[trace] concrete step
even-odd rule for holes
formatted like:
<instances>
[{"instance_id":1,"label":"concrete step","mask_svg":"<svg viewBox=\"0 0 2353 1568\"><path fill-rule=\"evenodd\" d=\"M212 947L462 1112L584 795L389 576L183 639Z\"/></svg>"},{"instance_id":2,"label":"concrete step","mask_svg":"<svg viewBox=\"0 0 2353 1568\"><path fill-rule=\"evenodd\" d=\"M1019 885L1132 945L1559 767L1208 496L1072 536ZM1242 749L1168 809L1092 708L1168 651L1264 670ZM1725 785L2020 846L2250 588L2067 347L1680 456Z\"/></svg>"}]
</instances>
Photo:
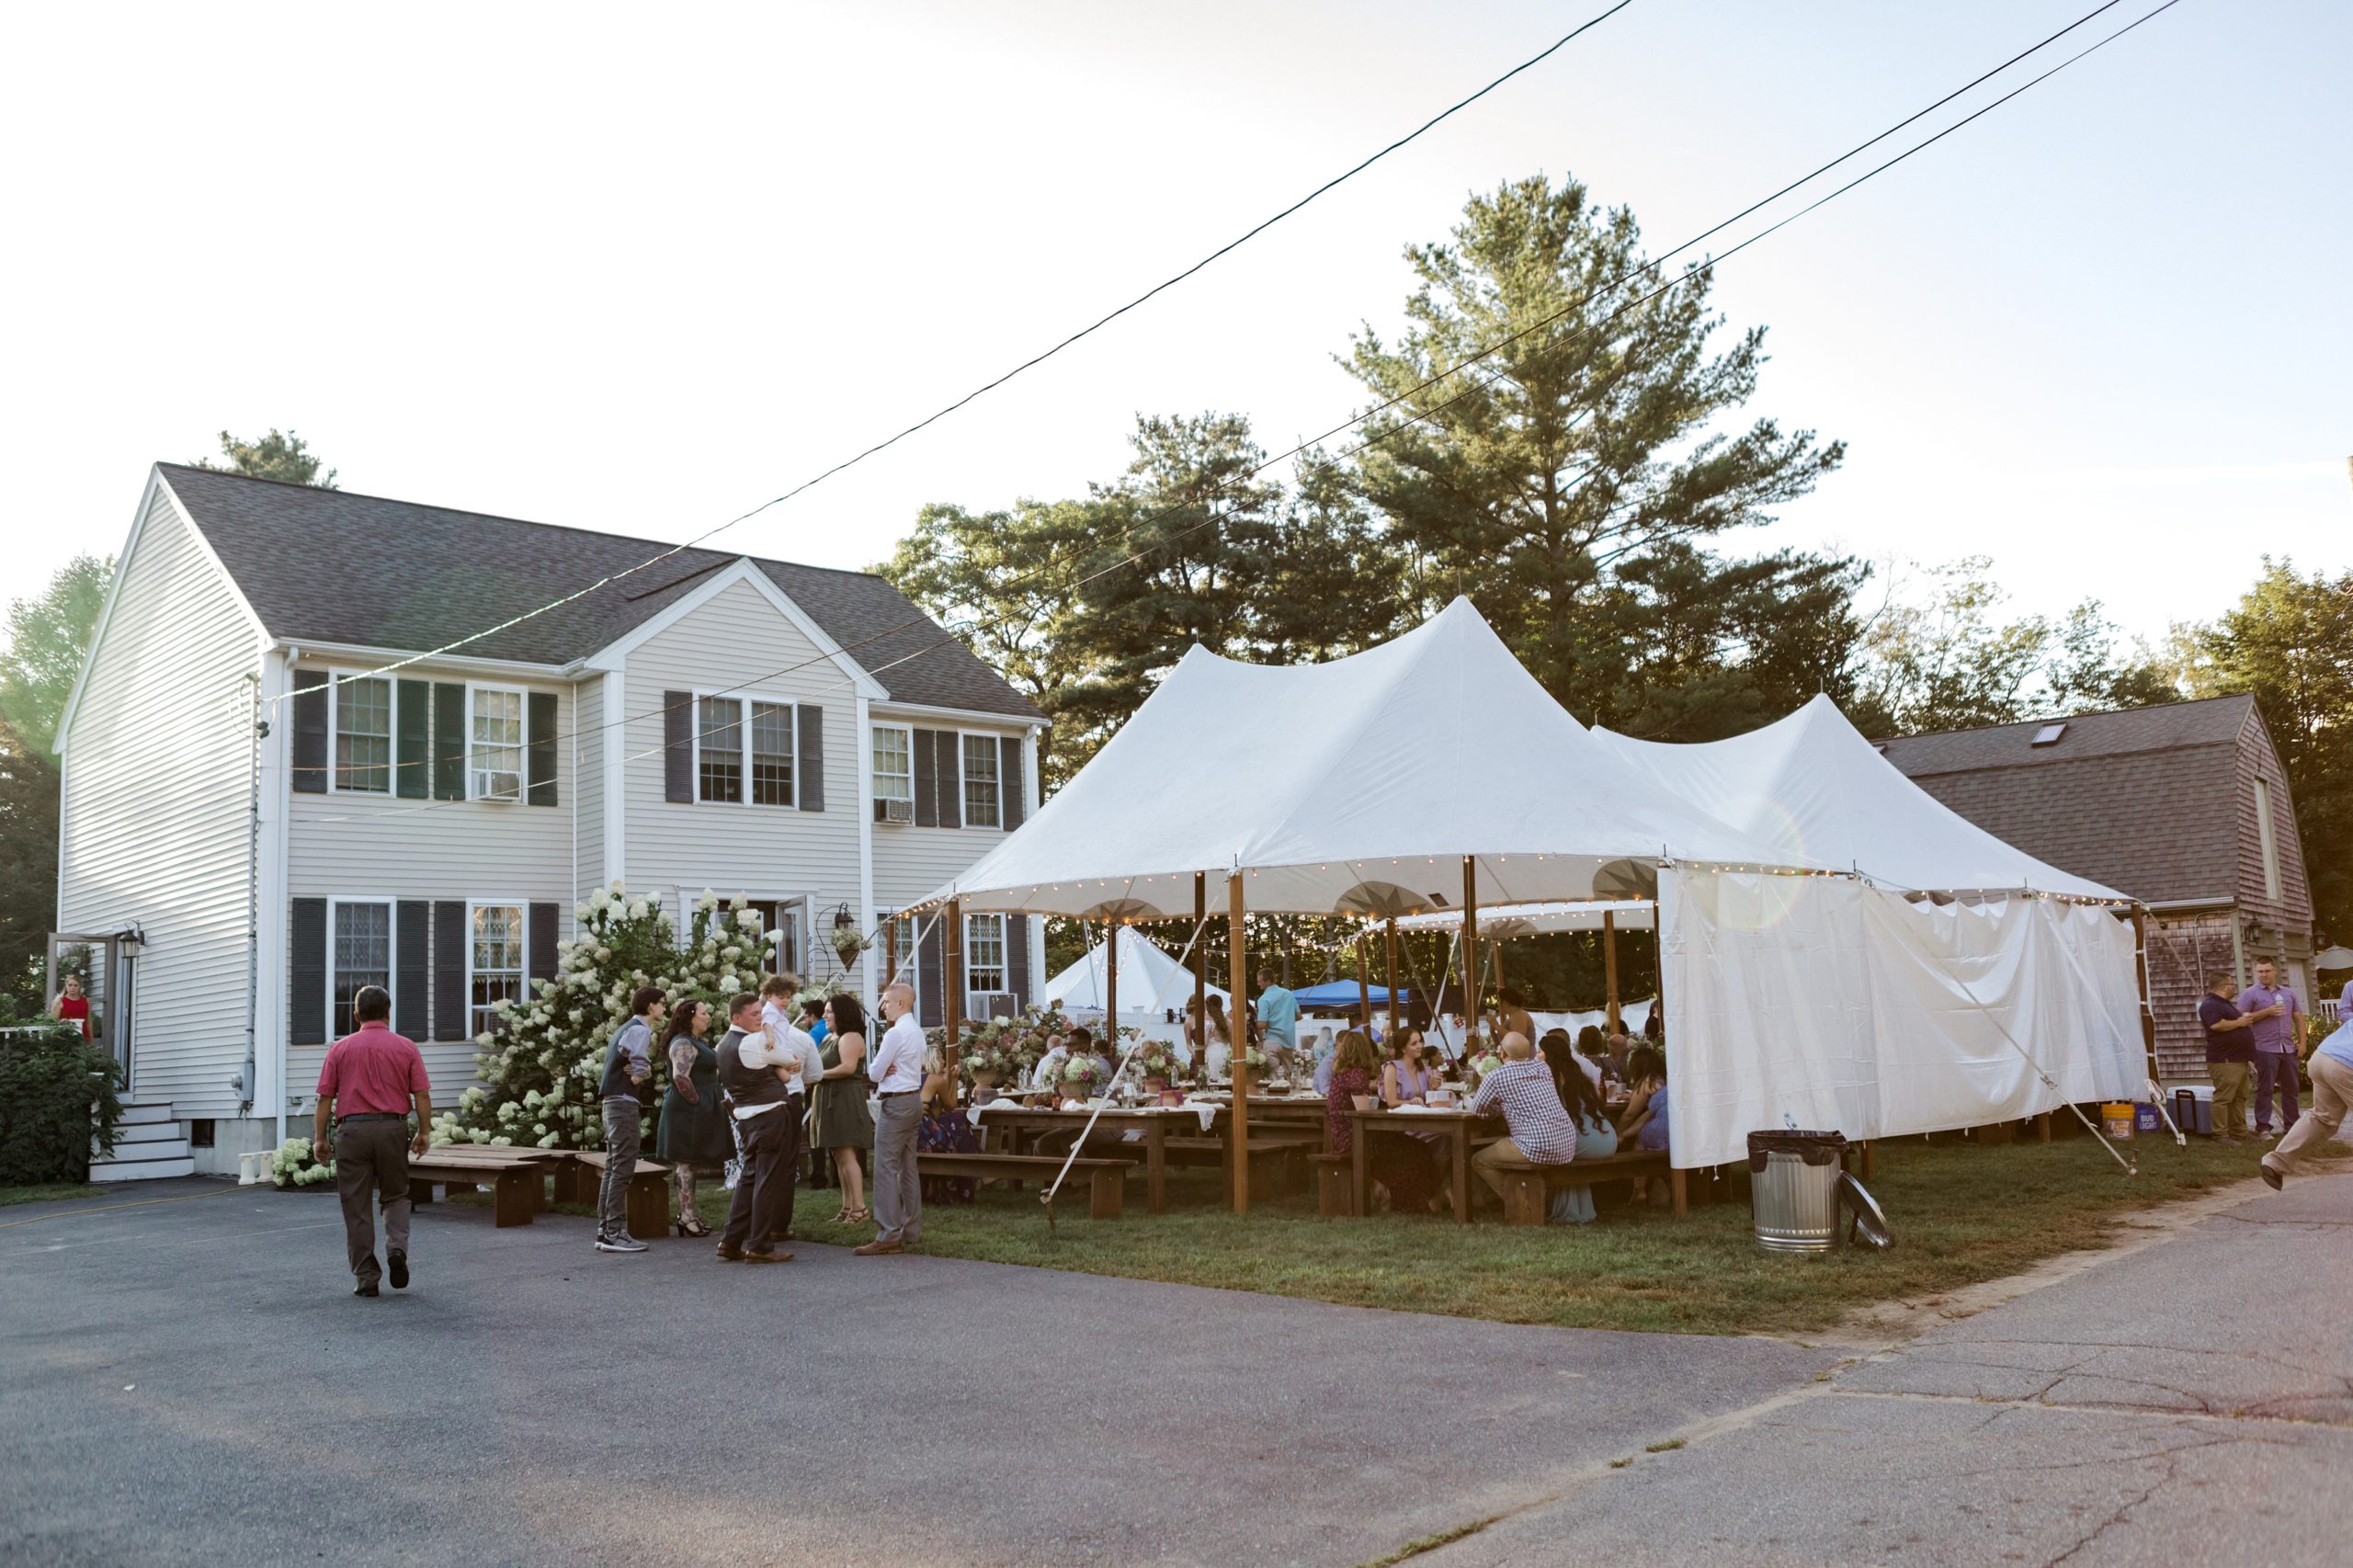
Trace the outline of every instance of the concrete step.
<instances>
[{"instance_id":1,"label":"concrete step","mask_svg":"<svg viewBox=\"0 0 2353 1568\"><path fill-rule=\"evenodd\" d=\"M195 1163L183 1142L175 1157L92 1163L88 1179L95 1184L117 1183L190 1176L195 1175Z\"/></svg>"},{"instance_id":2,"label":"concrete step","mask_svg":"<svg viewBox=\"0 0 2353 1568\"><path fill-rule=\"evenodd\" d=\"M180 1124L172 1119L152 1121L118 1123L117 1132L119 1147L177 1140L183 1137Z\"/></svg>"},{"instance_id":3,"label":"concrete step","mask_svg":"<svg viewBox=\"0 0 2353 1568\"><path fill-rule=\"evenodd\" d=\"M151 1125L157 1123L169 1123L173 1121L172 1104L168 1101L132 1101L124 1103L122 1115L119 1125L125 1127Z\"/></svg>"}]
</instances>

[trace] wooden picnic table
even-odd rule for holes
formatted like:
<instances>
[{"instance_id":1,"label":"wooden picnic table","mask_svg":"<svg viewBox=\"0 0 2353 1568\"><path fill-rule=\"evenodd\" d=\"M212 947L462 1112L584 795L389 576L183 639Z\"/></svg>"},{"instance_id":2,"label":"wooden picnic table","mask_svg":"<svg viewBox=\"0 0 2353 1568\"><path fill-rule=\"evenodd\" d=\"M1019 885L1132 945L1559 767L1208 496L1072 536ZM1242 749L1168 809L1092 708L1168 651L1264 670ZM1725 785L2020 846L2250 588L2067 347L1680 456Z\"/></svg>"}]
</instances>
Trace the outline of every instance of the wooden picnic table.
<instances>
[{"instance_id":1,"label":"wooden picnic table","mask_svg":"<svg viewBox=\"0 0 2353 1568\"><path fill-rule=\"evenodd\" d=\"M1433 1132L1448 1141L1455 1220L1468 1225L1472 1219L1469 1161L1472 1144L1482 1130L1479 1124L1492 1122L1497 1131L1483 1141L1501 1135L1501 1117L1480 1117L1457 1108L1398 1114L1382 1109L1352 1110L1351 1165L1355 1215L1364 1216L1371 1214L1368 1138L1370 1133Z\"/></svg>"},{"instance_id":2,"label":"wooden picnic table","mask_svg":"<svg viewBox=\"0 0 2353 1568\"><path fill-rule=\"evenodd\" d=\"M1122 1134L1119 1142L1124 1145L1126 1131L1140 1130L1144 1152L1148 1212L1155 1215L1165 1211L1167 1136L1172 1119L1179 1119L1198 1130L1198 1117L1187 1110L1106 1108L1100 1111L1051 1109L1041 1107L1006 1107L999 1100L973 1119L976 1127L989 1134L993 1144L1000 1132L1006 1142L998 1153L1018 1154L1024 1140L1051 1131L1082 1130L1094 1116L1096 1129Z\"/></svg>"}]
</instances>

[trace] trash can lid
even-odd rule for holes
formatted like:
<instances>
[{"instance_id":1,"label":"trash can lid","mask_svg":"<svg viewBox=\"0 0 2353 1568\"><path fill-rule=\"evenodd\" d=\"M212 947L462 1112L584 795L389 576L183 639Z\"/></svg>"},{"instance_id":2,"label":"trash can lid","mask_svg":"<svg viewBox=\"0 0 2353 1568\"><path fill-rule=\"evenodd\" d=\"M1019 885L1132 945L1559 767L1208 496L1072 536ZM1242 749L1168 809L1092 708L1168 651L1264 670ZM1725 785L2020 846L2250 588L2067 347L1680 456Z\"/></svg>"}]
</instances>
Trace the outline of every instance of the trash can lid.
<instances>
[{"instance_id":1,"label":"trash can lid","mask_svg":"<svg viewBox=\"0 0 2353 1568\"><path fill-rule=\"evenodd\" d=\"M1893 1245L1892 1232L1883 1212L1868 1192L1850 1173L1842 1172L1839 1186L1840 1201L1854 1213L1855 1235L1866 1244L1876 1250L1886 1250Z\"/></svg>"},{"instance_id":2,"label":"trash can lid","mask_svg":"<svg viewBox=\"0 0 2353 1568\"><path fill-rule=\"evenodd\" d=\"M1771 1153L1793 1153L1813 1165L1836 1162L1848 1142L1842 1132L1835 1131L1771 1130L1748 1132L1747 1146L1753 1169L1761 1169L1766 1156Z\"/></svg>"}]
</instances>

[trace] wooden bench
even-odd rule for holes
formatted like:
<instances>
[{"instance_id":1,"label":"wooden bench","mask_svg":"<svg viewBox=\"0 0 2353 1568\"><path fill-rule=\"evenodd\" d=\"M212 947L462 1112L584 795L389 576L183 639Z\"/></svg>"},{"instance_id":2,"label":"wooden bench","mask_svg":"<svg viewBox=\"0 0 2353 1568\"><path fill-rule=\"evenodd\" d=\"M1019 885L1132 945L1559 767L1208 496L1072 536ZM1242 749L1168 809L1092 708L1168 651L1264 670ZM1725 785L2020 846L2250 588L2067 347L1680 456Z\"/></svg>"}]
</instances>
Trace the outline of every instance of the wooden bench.
<instances>
[{"instance_id":1,"label":"wooden bench","mask_svg":"<svg viewBox=\"0 0 2353 1568\"><path fill-rule=\"evenodd\" d=\"M926 1152L918 1153L918 1174L923 1176L970 1176L979 1178L1033 1177L1049 1186L1066 1162L1059 1156ZM1120 1219L1123 1213L1125 1175L1135 1166L1132 1161L1095 1158L1080 1158L1068 1162L1073 1177L1084 1177L1089 1185L1091 1218Z\"/></svg>"},{"instance_id":2,"label":"wooden bench","mask_svg":"<svg viewBox=\"0 0 2353 1568\"><path fill-rule=\"evenodd\" d=\"M407 1164L412 1204L430 1204L435 1184L442 1186L446 1193L469 1192L486 1184L493 1188L494 1222L498 1229L527 1224L544 1206L545 1178L551 1162L546 1152L516 1150L479 1145L451 1145L410 1156Z\"/></svg>"},{"instance_id":3,"label":"wooden bench","mask_svg":"<svg viewBox=\"0 0 2353 1568\"><path fill-rule=\"evenodd\" d=\"M1315 1175L1318 1215L1325 1217L1348 1217L1354 1214L1354 1188L1351 1154L1317 1152L1309 1156Z\"/></svg>"},{"instance_id":4,"label":"wooden bench","mask_svg":"<svg viewBox=\"0 0 2353 1568\"><path fill-rule=\"evenodd\" d=\"M1249 1136L1247 1156L1252 1163L1252 1184L1256 1189L1267 1165L1273 1167L1274 1180L1267 1189L1278 1192L1292 1191L1303 1185L1306 1156L1322 1149L1323 1135L1302 1132L1272 1132ZM1227 1167L1228 1143L1224 1138L1170 1138L1165 1141L1165 1157L1171 1165ZM1231 1186L1231 1169L1226 1167L1226 1181Z\"/></svg>"},{"instance_id":5,"label":"wooden bench","mask_svg":"<svg viewBox=\"0 0 2353 1568\"><path fill-rule=\"evenodd\" d=\"M642 1240L659 1239L670 1228L668 1187L670 1165L641 1157L636 1159L625 1195L626 1229L631 1237ZM575 1200L596 1203L609 1156L602 1151L570 1151L567 1162L573 1169L573 1189L581 1194ZM593 1171L593 1178L583 1181Z\"/></svg>"},{"instance_id":6,"label":"wooden bench","mask_svg":"<svg viewBox=\"0 0 2353 1568\"><path fill-rule=\"evenodd\" d=\"M1503 1173L1503 1200L1506 1223L1542 1225L1548 1221L1551 1193L1567 1187L1631 1177L1640 1180L1654 1176L1667 1177L1672 1187L1674 1214L1680 1219L1687 1211L1685 1172L1671 1168L1666 1152L1625 1151L1606 1157Z\"/></svg>"}]
</instances>

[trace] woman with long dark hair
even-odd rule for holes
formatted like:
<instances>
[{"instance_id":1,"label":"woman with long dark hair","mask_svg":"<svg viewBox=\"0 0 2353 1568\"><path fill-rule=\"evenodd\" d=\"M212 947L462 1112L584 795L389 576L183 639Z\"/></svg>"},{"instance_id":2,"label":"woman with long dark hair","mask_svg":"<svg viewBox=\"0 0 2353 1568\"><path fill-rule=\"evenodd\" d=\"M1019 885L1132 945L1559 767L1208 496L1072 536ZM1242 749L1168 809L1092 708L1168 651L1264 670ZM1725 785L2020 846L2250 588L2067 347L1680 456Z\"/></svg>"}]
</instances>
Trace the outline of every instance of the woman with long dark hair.
<instances>
[{"instance_id":1,"label":"woman with long dark hair","mask_svg":"<svg viewBox=\"0 0 2353 1568\"><path fill-rule=\"evenodd\" d=\"M812 1110L813 1142L830 1154L843 1196L843 1207L835 1218L836 1223L866 1223L871 1217L864 1202L860 1153L872 1147L875 1128L868 1104L869 1083L865 1071L867 1021L858 997L838 993L825 1003L824 1019L827 1030L821 1054L823 1068Z\"/></svg>"},{"instance_id":2,"label":"woman with long dark hair","mask_svg":"<svg viewBox=\"0 0 2353 1568\"><path fill-rule=\"evenodd\" d=\"M726 1112L722 1104L717 1057L707 1039L713 1020L713 1007L706 999L683 998L672 1011L665 1047L672 1080L664 1098L657 1132L657 1156L671 1166L676 1207L676 1229L682 1237L701 1237L711 1233L699 1216L696 1201L698 1175L720 1170L735 1154Z\"/></svg>"}]
</instances>

